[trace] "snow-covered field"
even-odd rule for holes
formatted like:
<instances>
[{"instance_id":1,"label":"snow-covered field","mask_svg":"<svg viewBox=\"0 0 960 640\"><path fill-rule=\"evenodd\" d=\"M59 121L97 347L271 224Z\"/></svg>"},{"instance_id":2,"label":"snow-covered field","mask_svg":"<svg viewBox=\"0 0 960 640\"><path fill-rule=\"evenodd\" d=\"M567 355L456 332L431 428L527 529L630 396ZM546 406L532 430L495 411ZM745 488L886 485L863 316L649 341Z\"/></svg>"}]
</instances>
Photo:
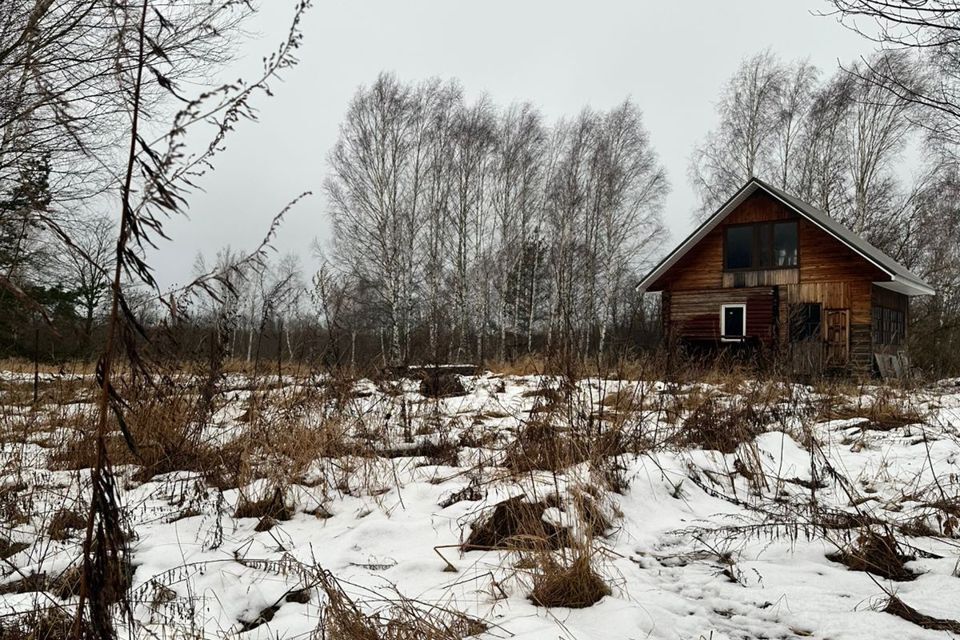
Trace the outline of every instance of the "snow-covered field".
<instances>
[{"instance_id":1,"label":"snow-covered field","mask_svg":"<svg viewBox=\"0 0 960 640\"><path fill-rule=\"evenodd\" d=\"M137 637L223 638L413 638L386 620L407 617L445 629L429 636L532 639L751 638L946 638L960 611L960 381L945 381L906 393L879 387L816 388L759 382L684 385L587 379L569 385L553 378L486 375L461 379L465 394L436 398L422 396L415 381L357 382L335 401L325 393L329 380L289 380L260 395L262 410L252 418L249 382L237 375L222 382L217 410L203 430L205 441L226 448L259 422L256 439L294 439L277 454L250 454L242 486L216 485L200 471L170 471L148 478L134 464L116 466L131 532L132 598ZM2 444L0 624L13 624L14 614L39 608L70 610L75 590L64 586L79 561L87 474L55 460L89 415L82 391L69 403L50 402L34 410L17 397L32 377L5 373L0 383ZM539 606L530 595L541 581L578 558L587 559L608 593L590 607ZM238 505L277 494L283 502L283 515L238 517ZM539 524L510 531L506 508L523 502ZM336 625L345 601L364 622L367 635ZM892 596L924 615L920 624L885 611ZM290 461L299 453L309 457L319 441L328 443L303 469ZM481 528L503 534L496 544L478 544ZM883 566L873 572L854 570L872 562ZM331 454L330 440L336 438L341 454ZM327 605L342 595L337 613Z\"/></svg>"}]
</instances>

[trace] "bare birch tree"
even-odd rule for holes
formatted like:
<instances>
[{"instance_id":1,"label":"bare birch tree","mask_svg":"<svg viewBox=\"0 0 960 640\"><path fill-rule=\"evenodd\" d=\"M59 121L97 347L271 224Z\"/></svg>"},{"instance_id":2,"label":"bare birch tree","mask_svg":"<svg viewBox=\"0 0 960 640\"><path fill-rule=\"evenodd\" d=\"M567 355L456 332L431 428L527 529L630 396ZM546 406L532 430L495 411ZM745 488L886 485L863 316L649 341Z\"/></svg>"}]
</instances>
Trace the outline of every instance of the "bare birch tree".
<instances>
[{"instance_id":1,"label":"bare birch tree","mask_svg":"<svg viewBox=\"0 0 960 640\"><path fill-rule=\"evenodd\" d=\"M596 350L602 354L606 346L607 330L614 318L615 297L622 292L622 283L653 257L652 247L665 233L660 218L660 208L667 189L665 173L658 163L636 107L627 102L606 114L584 111L573 121L559 126L553 142L558 148L558 159L548 180L546 207L549 261L553 274L553 316L558 338L563 349L584 355L593 349L592 342L596 339Z\"/></svg>"},{"instance_id":2,"label":"bare birch tree","mask_svg":"<svg viewBox=\"0 0 960 640\"><path fill-rule=\"evenodd\" d=\"M446 350L441 354L440 333L450 317L447 281L448 263L447 257L450 244L450 221L454 184L454 150L455 140L454 123L463 106L462 89L454 82L442 84L435 81L425 84L422 90L427 108L428 133L424 178L423 230L419 242L418 250L422 256L421 263L423 284L422 311L427 326L429 358L436 362L446 358Z\"/></svg>"},{"instance_id":3,"label":"bare birch tree","mask_svg":"<svg viewBox=\"0 0 960 640\"><path fill-rule=\"evenodd\" d=\"M480 341L486 312L483 288L485 284L483 259L489 228L488 190L484 187L489 173L489 163L494 142L495 124L492 106L486 98L481 98L474 105L461 107L453 123L453 152L451 204L447 223L450 234L449 252L451 264L450 273L454 306L454 320L457 330L454 358L464 358L469 352L468 342L471 336Z\"/></svg>"},{"instance_id":4,"label":"bare birch tree","mask_svg":"<svg viewBox=\"0 0 960 640\"><path fill-rule=\"evenodd\" d=\"M416 125L414 118L420 116L409 89L392 76L381 75L371 87L360 90L353 99L330 160L333 173L326 183L335 235L335 249L339 264L349 266L359 279L369 284L384 303L389 362L398 363L403 359L404 330L414 263L412 254L419 222L415 216L416 191L420 189L419 173L423 168L416 143L411 139L411 132Z\"/></svg>"},{"instance_id":5,"label":"bare birch tree","mask_svg":"<svg viewBox=\"0 0 960 640\"><path fill-rule=\"evenodd\" d=\"M778 92L778 98L774 138L771 176L782 189L793 190L792 180L796 171L796 166L802 159L805 153L804 142L804 127L814 103L819 71L807 61L798 61L784 68L781 88Z\"/></svg>"},{"instance_id":6,"label":"bare birch tree","mask_svg":"<svg viewBox=\"0 0 960 640\"><path fill-rule=\"evenodd\" d=\"M923 116L920 123L937 139L946 145L944 150L955 156L960 140L960 46L956 38L960 27L960 3L954 0L828 0L834 9L825 13L840 20L843 24L878 45L881 55L863 59L857 67L850 70L862 80L874 84L890 94L890 99L909 102L919 108ZM920 60L910 74L904 74L900 62L904 50L916 52ZM888 57L892 52L899 52L900 56Z\"/></svg>"},{"instance_id":7,"label":"bare birch tree","mask_svg":"<svg viewBox=\"0 0 960 640\"><path fill-rule=\"evenodd\" d=\"M81 221L70 233L74 244L65 250L55 252L58 274L66 279L66 285L75 296L81 311L83 321L81 339L84 352L90 347L95 317L103 311L103 306L108 296L110 283L109 274L113 259L113 247L112 240L115 224L107 217L100 217Z\"/></svg>"},{"instance_id":8,"label":"bare birch tree","mask_svg":"<svg viewBox=\"0 0 960 640\"><path fill-rule=\"evenodd\" d=\"M602 356L605 352L608 328L616 323L615 308L627 281L642 268L649 267L657 254L656 247L667 235L659 214L668 188L665 172L660 165L641 121L640 112L634 104L627 102L605 115L602 124L601 135L596 142L595 159L593 163L597 193L594 203L597 226L596 258L599 334L598 351Z\"/></svg>"},{"instance_id":9,"label":"bare birch tree","mask_svg":"<svg viewBox=\"0 0 960 640\"><path fill-rule=\"evenodd\" d=\"M724 86L717 108L720 121L718 128L708 134L704 142L694 152L690 176L703 204L696 215L703 217L709 214L746 180L769 170L775 139L780 128L782 96L785 88L786 70L781 61L768 49L744 60L734 75Z\"/></svg>"},{"instance_id":10,"label":"bare birch tree","mask_svg":"<svg viewBox=\"0 0 960 640\"><path fill-rule=\"evenodd\" d=\"M747 59L727 84L718 106L719 125L699 147L690 173L702 198L699 215L709 214L752 175L764 178L811 201L858 232L868 234L902 206L910 189L902 189L893 168L910 136L917 132L912 103L882 90L871 69L882 67L899 77L913 74L917 68L908 55L889 52L839 71L823 85L817 83L817 71L805 62L785 64L767 52Z\"/></svg>"},{"instance_id":11,"label":"bare birch tree","mask_svg":"<svg viewBox=\"0 0 960 640\"><path fill-rule=\"evenodd\" d=\"M849 123L846 129L847 158L851 200L845 211L833 211L841 220L855 231L866 233L871 229L890 220L892 206L900 196L893 164L900 156L909 135L916 130L911 117L913 104L885 91L871 76L870 67L861 69L861 65L853 65L852 70L854 81L853 101L849 109ZM913 67L905 55L892 53L881 54L869 66L883 66L899 77L907 75Z\"/></svg>"},{"instance_id":12,"label":"bare birch tree","mask_svg":"<svg viewBox=\"0 0 960 640\"><path fill-rule=\"evenodd\" d=\"M546 133L539 114L530 104L512 106L500 117L496 138L491 181L491 202L499 231L496 263L498 295L497 323L500 327L497 356L502 359L508 352L507 338L508 332L516 339L526 322L527 344L532 330L526 299L531 296L536 297L537 272L542 268L539 252L534 248L539 244L542 221L542 188L543 168L542 156L546 139ZM515 345L510 354L515 356Z\"/></svg>"}]
</instances>

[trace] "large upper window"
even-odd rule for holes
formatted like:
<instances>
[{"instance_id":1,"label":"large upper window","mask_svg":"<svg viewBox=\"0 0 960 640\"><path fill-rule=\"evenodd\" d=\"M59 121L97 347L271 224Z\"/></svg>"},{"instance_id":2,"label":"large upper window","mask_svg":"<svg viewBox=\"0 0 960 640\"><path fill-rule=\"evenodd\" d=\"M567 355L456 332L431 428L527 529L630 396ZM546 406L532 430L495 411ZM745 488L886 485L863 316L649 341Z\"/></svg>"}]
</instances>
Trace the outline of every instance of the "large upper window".
<instances>
[{"instance_id":1,"label":"large upper window","mask_svg":"<svg viewBox=\"0 0 960 640\"><path fill-rule=\"evenodd\" d=\"M729 269L750 269L753 263L754 243L753 226L734 226L726 228L725 267Z\"/></svg>"},{"instance_id":2,"label":"large upper window","mask_svg":"<svg viewBox=\"0 0 960 640\"><path fill-rule=\"evenodd\" d=\"M769 225L772 229L772 237L773 243L769 266L780 267L792 267L798 264L798 238L796 222L780 222Z\"/></svg>"},{"instance_id":3,"label":"large upper window","mask_svg":"<svg viewBox=\"0 0 960 640\"><path fill-rule=\"evenodd\" d=\"M729 270L795 267L798 263L797 223L793 220L784 222L762 223L746 225L735 225L726 227L724 249L724 268Z\"/></svg>"}]
</instances>

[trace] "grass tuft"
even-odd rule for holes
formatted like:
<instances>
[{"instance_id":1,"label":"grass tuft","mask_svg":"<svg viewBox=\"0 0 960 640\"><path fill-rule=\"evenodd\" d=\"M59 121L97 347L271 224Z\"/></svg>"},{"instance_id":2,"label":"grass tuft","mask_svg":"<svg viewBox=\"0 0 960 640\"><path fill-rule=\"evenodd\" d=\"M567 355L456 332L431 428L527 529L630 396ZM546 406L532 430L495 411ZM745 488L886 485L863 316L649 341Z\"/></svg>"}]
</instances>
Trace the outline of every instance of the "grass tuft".
<instances>
[{"instance_id":1,"label":"grass tuft","mask_svg":"<svg viewBox=\"0 0 960 640\"><path fill-rule=\"evenodd\" d=\"M866 527L859 536L856 542L827 556L831 560L846 565L850 570L866 572L896 581L912 581L918 576L904 564L916 558L902 553L899 545L891 533L879 534Z\"/></svg>"},{"instance_id":2,"label":"grass tuft","mask_svg":"<svg viewBox=\"0 0 960 640\"><path fill-rule=\"evenodd\" d=\"M280 487L276 487L269 494L258 500L252 500L242 495L233 517L240 518L259 518L255 530L259 532L269 530L279 521L288 521L294 514L293 509L288 506L285 499L284 493Z\"/></svg>"},{"instance_id":3,"label":"grass tuft","mask_svg":"<svg viewBox=\"0 0 960 640\"><path fill-rule=\"evenodd\" d=\"M584 551L575 556L569 564L563 564L548 554L539 554L534 574L533 589L529 597L535 604L545 607L585 608L593 605L612 592L609 587L591 566L590 555Z\"/></svg>"},{"instance_id":4,"label":"grass tuft","mask_svg":"<svg viewBox=\"0 0 960 640\"><path fill-rule=\"evenodd\" d=\"M462 546L463 551L474 549L488 550L493 549L507 550L526 549L556 549L570 545L569 535L567 530L544 521L543 516L546 509L557 506L557 501L555 497L540 502L528 502L525 496L521 495L499 502L490 514L474 523L469 536Z\"/></svg>"},{"instance_id":5,"label":"grass tuft","mask_svg":"<svg viewBox=\"0 0 960 640\"><path fill-rule=\"evenodd\" d=\"M75 536L87 526L87 520L80 513L67 509L61 509L55 512L48 525L47 530L47 534L50 539L56 541L65 541Z\"/></svg>"}]
</instances>

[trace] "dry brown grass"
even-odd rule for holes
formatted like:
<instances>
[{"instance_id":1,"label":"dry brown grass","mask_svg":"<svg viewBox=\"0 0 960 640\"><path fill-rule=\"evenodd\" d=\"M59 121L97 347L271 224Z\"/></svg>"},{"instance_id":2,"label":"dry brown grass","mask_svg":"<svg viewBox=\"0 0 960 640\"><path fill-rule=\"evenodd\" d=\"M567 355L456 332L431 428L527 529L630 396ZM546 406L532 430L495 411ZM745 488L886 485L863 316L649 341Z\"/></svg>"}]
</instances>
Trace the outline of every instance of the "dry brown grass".
<instances>
[{"instance_id":1,"label":"dry brown grass","mask_svg":"<svg viewBox=\"0 0 960 640\"><path fill-rule=\"evenodd\" d=\"M361 453L356 442L349 438L349 426L336 411L325 412L326 403L333 401L313 390L300 390L285 394L276 394L263 398L256 416L244 429L240 435L223 448L236 463L234 481L238 487L258 478L264 479L274 486L284 486L307 483L307 475L318 460L326 458L339 458Z\"/></svg>"},{"instance_id":2,"label":"dry brown grass","mask_svg":"<svg viewBox=\"0 0 960 640\"><path fill-rule=\"evenodd\" d=\"M0 585L0 594L21 594L47 592L62 600L67 600L79 594L83 569L81 563L72 564L53 578L44 573L32 573L15 580Z\"/></svg>"},{"instance_id":3,"label":"dry brown grass","mask_svg":"<svg viewBox=\"0 0 960 640\"><path fill-rule=\"evenodd\" d=\"M427 370L422 373L419 388L421 395L428 398L433 398L452 397L465 395L467 392L461 380L460 375L439 370Z\"/></svg>"},{"instance_id":4,"label":"dry brown grass","mask_svg":"<svg viewBox=\"0 0 960 640\"><path fill-rule=\"evenodd\" d=\"M4 525L11 527L28 523L35 506L33 499L34 495L33 488L21 481L7 484L0 488L0 516Z\"/></svg>"},{"instance_id":5,"label":"dry brown grass","mask_svg":"<svg viewBox=\"0 0 960 640\"><path fill-rule=\"evenodd\" d=\"M213 408L206 404L195 381L158 390L150 388L137 389L130 398L124 416L137 450L134 454L127 445L115 420L111 419L112 430L107 442L109 456L114 463L139 465L135 478L144 482L158 475L178 471L192 471L204 475L210 484L223 488L241 486L257 476L286 483L301 482L310 465L320 457L342 455L348 452L344 441L345 435L338 421L324 419L313 425L306 417L320 400L295 389L287 393L256 393L258 410L252 413L242 433L227 442L217 436L217 427L209 424L209 417L223 400L214 400ZM56 469L86 469L95 463L92 425L96 424L92 409L75 420L80 425L52 452L51 463Z\"/></svg>"},{"instance_id":6,"label":"dry brown grass","mask_svg":"<svg viewBox=\"0 0 960 640\"><path fill-rule=\"evenodd\" d=\"M600 507L598 496L600 492L592 487L585 488L573 488L572 493L572 498L578 514L590 536L600 538L607 535L614 525L607 513Z\"/></svg>"},{"instance_id":7,"label":"dry brown grass","mask_svg":"<svg viewBox=\"0 0 960 640\"><path fill-rule=\"evenodd\" d=\"M91 426L95 424L92 420L81 429L72 429L70 433L54 444L54 448L49 459L49 464L52 469L74 471L93 467L96 461L96 444ZM110 434L106 440L108 455L111 460L118 461L129 458L128 448L120 434Z\"/></svg>"},{"instance_id":8,"label":"dry brown grass","mask_svg":"<svg viewBox=\"0 0 960 640\"><path fill-rule=\"evenodd\" d=\"M20 552L32 546L28 543L20 541L14 541L0 536L0 560L4 560L11 557Z\"/></svg>"},{"instance_id":9,"label":"dry brown grass","mask_svg":"<svg viewBox=\"0 0 960 640\"><path fill-rule=\"evenodd\" d=\"M132 409L127 412L126 418L138 450L138 461L127 457L132 462L139 461L143 471L138 475L143 479L149 479L156 475L177 471L208 471L215 465L215 454L211 445L204 440L203 425L196 423L199 417L196 397L185 388L181 392L165 396L153 396L142 394L132 404Z\"/></svg>"},{"instance_id":10,"label":"dry brown grass","mask_svg":"<svg viewBox=\"0 0 960 640\"><path fill-rule=\"evenodd\" d=\"M736 384L727 384L723 388L728 393L742 397L745 402L761 407L772 413L779 407L785 405L795 405L799 400L794 382L776 378L767 379L742 381Z\"/></svg>"},{"instance_id":11,"label":"dry brown grass","mask_svg":"<svg viewBox=\"0 0 960 640\"><path fill-rule=\"evenodd\" d=\"M639 381L645 381L663 379L667 368L667 355L664 350L650 353L644 353L631 356L623 356L605 366L596 368L595 375L600 378Z\"/></svg>"},{"instance_id":12,"label":"dry brown grass","mask_svg":"<svg viewBox=\"0 0 960 640\"><path fill-rule=\"evenodd\" d=\"M533 578L533 588L529 598L539 606L548 607L585 608L593 605L612 592L609 587L593 568L590 553L582 549L573 555L572 559L556 558L554 554L540 553L535 555Z\"/></svg>"},{"instance_id":13,"label":"dry brown grass","mask_svg":"<svg viewBox=\"0 0 960 640\"><path fill-rule=\"evenodd\" d=\"M137 479L143 481L158 475L178 471L194 471L214 476L236 462L223 459L231 450L218 447L205 436L202 422L204 414L195 385L183 384L163 388L139 387L128 392L123 417L137 450L131 451L113 413L108 420L110 432L107 438L107 453L113 463L138 465ZM96 459L94 428L97 422L95 409L91 406L75 414L71 420L59 425L72 427L71 433L59 443L51 456L51 466L60 469L82 469L92 467Z\"/></svg>"},{"instance_id":14,"label":"dry brown grass","mask_svg":"<svg viewBox=\"0 0 960 640\"><path fill-rule=\"evenodd\" d=\"M56 606L44 607L18 615L10 615L0 618L0 640L72 640L76 637L73 628L74 617L67 610ZM81 637L93 637L92 630L89 629L88 622L86 631L81 630Z\"/></svg>"},{"instance_id":15,"label":"dry brown grass","mask_svg":"<svg viewBox=\"0 0 960 640\"><path fill-rule=\"evenodd\" d=\"M750 364L723 357L718 357L701 362L693 361L686 363L682 370L678 372L677 379L720 387L727 387L737 385L744 380L755 378L757 374L755 367Z\"/></svg>"},{"instance_id":16,"label":"dry brown grass","mask_svg":"<svg viewBox=\"0 0 960 640\"><path fill-rule=\"evenodd\" d=\"M595 359L574 359L559 357L550 357L539 354L526 354L509 361L489 360L484 363L484 368L497 374L513 376L546 375L561 375L575 378L594 377L609 379L626 379L637 380L660 376L664 368L665 359L663 353L653 353L634 356L624 356L599 362Z\"/></svg>"},{"instance_id":17,"label":"dry brown grass","mask_svg":"<svg viewBox=\"0 0 960 640\"><path fill-rule=\"evenodd\" d=\"M558 506L559 502L555 495L540 501L530 501L523 494L500 502L489 513L478 518L472 526L471 533L461 547L465 551L476 550L558 549L570 545L571 541L567 530L544 521L543 517L545 509Z\"/></svg>"},{"instance_id":18,"label":"dry brown grass","mask_svg":"<svg viewBox=\"0 0 960 640\"><path fill-rule=\"evenodd\" d=\"M0 595L16 594L20 594L45 591L48 587L49 582L46 573L32 573L23 576L17 579L6 582L0 585Z\"/></svg>"},{"instance_id":19,"label":"dry brown grass","mask_svg":"<svg viewBox=\"0 0 960 640\"><path fill-rule=\"evenodd\" d=\"M658 394L659 398L653 402L654 406L660 412L662 421L674 424L680 422L685 416L694 411L707 402L712 402L719 393L718 391L699 386L686 390L680 385L676 385L663 390Z\"/></svg>"},{"instance_id":20,"label":"dry brown grass","mask_svg":"<svg viewBox=\"0 0 960 640\"><path fill-rule=\"evenodd\" d=\"M869 396L859 393L851 395L858 400L851 401L849 396L831 396L821 409L819 418L823 420L840 420L861 418L865 420L864 429L886 431L914 424L921 424L927 422L928 416L913 403L908 395L887 387L882 387Z\"/></svg>"},{"instance_id":21,"label":"dry brown grass","mask_svg":"<svg viewBox=\"0 0 960 640\"><path fill-rule=\"evenodd\" d=\"M75 360L61 363L38 363L39 373L56 375L65 373L75 375L92 375L95 371L95 361L87 362ZM36 366L32 360L16 358L1 358L0 363L0 371L7 371L22 374L33 374Z\"/></svg>"},{"instance_id":22,"label":"dry brown grass","mask_svg":"<svg viewBox=\"0 0 960 640\"><path fill-rule=\"evenodd\" d=\"M895 595L890 594L888 602L882 611L898 617L926 629L941 631L947 631L952 635L956 634L960 635L960 621L949 619L936 618L932 616L921 613L912 607L908 605Z\"/></svg>"},{"instance_id":23,"label":"dry brown grass","mask_svg":"<svg viewBox=\"0 0 960 640\"><path fill-rule=\"evenodd\" d=\"M535 375L545 373L548 369L547 361L542 357L537 355L527 354L510 361L489 360L484 363L484 368L495 373L512 376L520 376Z\"/></svg>"},{"instance_id":24,"label":"dry brown grass","mask_svg":"<svg viewBox=\"0 0 960 640\"><path fill-rule=\"evenodd\" d=\"M14 381L0 381L0 400L5 408L16 407L29 407L33 405L33 382ZM43 398L38 393L38 404Z\"/></svg>"},{"instance_id":25,"label":"dry brown grass","mask_svg":"<svg viewBox=\"0 0 960 640\"><path fill-rule=\"evenodd\" d=\"M58 377L53 379L45 378L39 380L36 386L37 400L34 404L34 382L30 380L20 380L14 381L0 380L0 405L7 407L28 407L49 409L53 405L67 405L90 401L95 391L93 380L89 378Z\"/></svg>"},{"instance_id":26,"label":"dry brown grass","mask_svg":"<svg viewBox=\"0 0 960 640\"><path fill-rule=\"evenodd\" d=\"M262 497L258 499L242 495L235 512L234 517L239 518L256 518L260 520L254 529L259 532L271 529L277 522L289 520L294 514L294 509L287 502L284 490L280 487L275 487L268 489Z\"/></svg>"},{"instance_id":27,"label":"dry brown grass","mask_svg":"<svg viewBox=\"0 0 960 640\"><path fill-rule=\"evenodd\" d=\"M829 559L847 566L850 570L866 572L896 581L910 581L918 576L906 567L905 563L916 558L905 554L891 532L878 533L867 527L863 527L856 540L841 547L836 553L827 554Z\"/></svg>"},{"instance_id":28,"label":"dry brown grass","mask_svg":"<svg viewBox=\"0 0 960 640\"><path fill-rule=\"evenodd\" d=\"M514 441L507 446L503 465L515 472L527 472L535 470L559 471L585 459L585 455L575 449L575 444L566 429L560 427L547 420L534 419L527 422L522 426Z\"/></svg>"},{"instance_id":29,"label":"dry brown grass","mask_svg":"<svg viewBox=\"0 0 960 640\"><path fill-rule=\"evenodd\" d=\"M87 520L81 513L67 509L60 509L54 513L47 527L47 535L51 540L60 541L64 541L79 535L82 530L86 528Z\"/></svg>"},{"instance_id":30,"label":"dry brown grass","mask_svg":"<svg viewBox=\"0 0 960 640\"><path fill-rule=\"evenodd\" d=\"M638 393L637 388L622 389L609 393L601 400L601 405L607 409L621 414L635 412L644 408L643 398Z\"/></svg>"},{"instance_id":31,"label":"dry brown grass","mask_svg":"<svg viewBox=\"0 0 960 640\"><path fill-rule=\"evenodd\" d=\"M711 396L695 407L683 421L681 429L677 432L675 444L684 447L695 446L727 453L734 453L739 445L751 441L765 429L769 422L769 416L760 408L739 398L733 399L723 399Z\"/></svg>"},{"instance_id":32,"label":"dry brown grass","mask_svg":"<svg viewBox=\"0 0 960 640\"><path fill-rule=\"evenodd\" d=\"M497 374L518 376L541 375L558 375L578 379L589 377L604 379L635 380L663 379L670 357L666 350L651 352L620 355L599 360L595 358L566 358L559 355L552 357L541 354L526 354L509 361L489 360L484 363L484 368Z\"/></svg>"},{"instance_id":33,"label":"dry brown grass","mask_svg":"<svg viewBox=\"0 0 960 640\"><path fill-rule=\"evenodd\" d=\"M328 572L322 572L318 584L327 596L327 603L322 612L316 637L340 640L457 640L481 634L489 628L487 624L474 617L436 605L427 605L405 597L397 593L392 597L384 598L388 604L374 611L365 610L364 603L352 599L337 580Z\"/></svg>"},{"instance_id":34,"label":"dry brown grass","mask_svg":"<svg viewBox=\"0 0 960 640\"><path fill-rule=\"evenodd\" d=\"M608 429L597 423L589 426L577 425L575 429L565 425L561 426L549 418L544 419L534 418L523 424L515 439L507 445L502 465L518 474L537 470L558 472L578 464L589 461L601 468L608 458L624 453L623 432L617 429Z\"/></svg>"},{"instance_id":35,"label":"dry brown grass","mask_svg":"<svg viewBox=\"0 0 960 640\"><path fill-rule=\"evenodd\" d=\"M548 412L554 411L560 408L564 400L563 394L560 390L543 385L540 387L522 392L521 397L528 398L535 398L534 403L531 409L531 413Z\"/></svg>"}]
</instances>

